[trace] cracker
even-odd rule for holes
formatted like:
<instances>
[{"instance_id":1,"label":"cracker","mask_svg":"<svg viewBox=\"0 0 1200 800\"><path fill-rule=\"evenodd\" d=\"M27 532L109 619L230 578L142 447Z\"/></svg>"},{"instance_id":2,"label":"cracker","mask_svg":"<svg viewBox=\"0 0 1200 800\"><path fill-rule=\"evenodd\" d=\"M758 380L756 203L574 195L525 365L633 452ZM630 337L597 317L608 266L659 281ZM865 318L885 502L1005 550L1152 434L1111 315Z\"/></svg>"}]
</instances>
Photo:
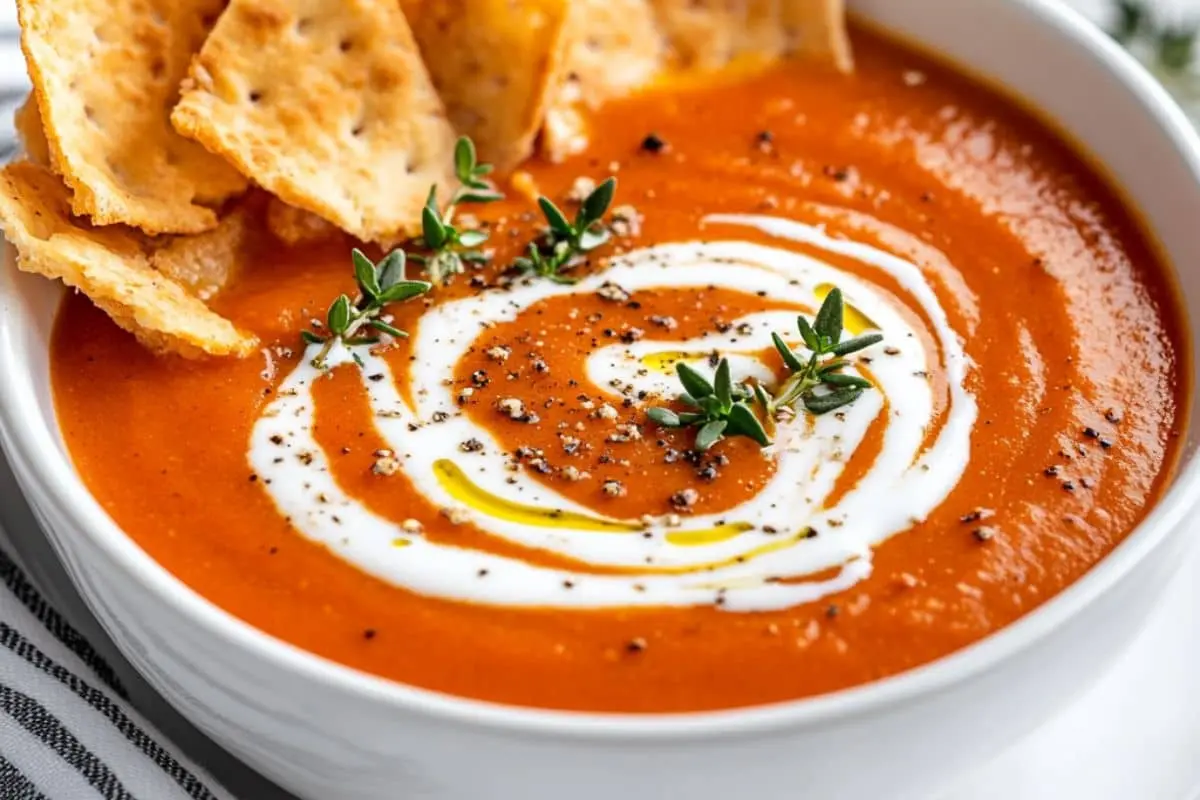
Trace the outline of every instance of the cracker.
<instances>
[{"instance_id":1,"label":"cracker","mask_svg":"<svg viewBox=\"0 0 1200 800\"><path fill-rule=\"evenodd\" d=\"M247 250L262 219L262 202L249 201L240 203L223 216L214 230L190 236L170 237L154 249L150 257L151 266L205 302L215 296L233 280L240 265L244 263Z\"/></svg>"},{"instance_id":2,"label":"cracker","mask_svg":"<svg viewBox=\"0 0 1200 800\"><path fill-rule=\"evenodd\" d=\"M31 94L17 110L14 115L14 126L20 143L27 159L43 166L50 166L49 146L45 136L40 114L35 97Z\"/></svg>"},{"instance_id":3,"label":"cracker","mask_svg":"<svg viewBox=\"0 0 1200 800\"><path fill-rule=\"evenodd\" d=\"M765 59L779 56L783 46L783 32L776 2L762 0L652 0L663 32L681 66L690 69L710 70L718 68L747 53L761 54ZM774 31L769 21L764 21L762 17L768 17L775 15Z\"/></svg>"},{"instance_id":4,"label":"cracker","mask_svg":"<svg viewBox=\"0 0 1200 800\"><path fill-rule=\"evenodd\" d=\"M181 100L171 116L177 130L230 160L241 172L290 205L310 211L364 240L387 242L419 232L421 210L431 184L452 184L454 135L396 0L232 0L194 61Z\"/></svg>"},{"instance_id":5,"label":"cracker","mask_svg":"<svg viewBox=\"0 0 1200 800\"><path fill-rule=\"evenodd\" d=\"M256 340L213 312L181 286L154 270L142 249L143 237L132 229L122 226L91 227L70 215L70 192L60 179L45 168L30 162L17 162L0 170L0 225L17 251L18 268L61 281L80 290L124 329L131 331L147 348L194 357L207 354L247 356L256 347Z\"/></svg>"},{"instance_id":6,"label":"cracker","mask_svg":"<svg viewBox=\"0 0 1200 800\"><path fill-rule=\"evenodd\" d=\"M188 233L211 229L218 221L210 207L244 190L246 181L224 161L175 133L167 118L190 59L222 7L222 0L18 0L22 42L48 142L52 165L73 191L72 208L76 215L87 215L97 224L125 223L152 233Z\"/></svg>"},{"instance_id":7,"label":"cracker","mask_svg":"<svg viewBox=\"0 0 1200 800\"><path fill-rule=\"evenodd\" d=\"M501 172L513 168L530 154L552 93L558 88L567 44L569 0L448 0L423 7L415 31L430 74L446 106L448 114L457 131L473 138L482 160L493 163Z\"/></svg>"},{"instance_id":8,"label":"cracker","mask_svg":"<svg viewBox=\"0 0 1200 800\"><path fill-rule=\"evenodd\" d=\"M546 113L542 136L542 146L552 160L558 160L581 151L587 146L588 135L583 109L598 107L611 98L624 96L638 87L648 84L661 69L664 52L663 44L649 0L572 0L568 21L568 42L562 78Z\"/></svg>"},{"instance_id":9,"label":"cracker","mask_svg":"<svg viewBox=\"0 0 1200 800\"><path fill-rule=\"evenodd\" d=\"M266 214L267 226L271 233L284 244L294 246L325 241L342 234L338 228L320 217L308 211L291 206L276 198L272 197L268 205Z\"/></svg>"},{"instance_id":10,"label":"cracker","mask_svg":"<svg viewBox=\"0 0 1200 800\"><path fill-rule=\"evenodd\" d=\"M788 39L789 51L795 55L831 64L839 70L848 73L853 70L853 56L847 28L847 17L844 0L785 0L783 11L783 26Z\"/></svg>"},{"instance_id":11,"label":"cracker","mask_svg":"<svg viewBox=\"0 0 1200 800\"><path fill-rule=\"evenodd\" d=\"M792 54L830 63L839 69L849 70L851 66L849 45L846 33L844 0L651 0L661 29L681 67L688 69L710 70L719 68L735 60L769 61Z\"/></svg>"}]
</instances>

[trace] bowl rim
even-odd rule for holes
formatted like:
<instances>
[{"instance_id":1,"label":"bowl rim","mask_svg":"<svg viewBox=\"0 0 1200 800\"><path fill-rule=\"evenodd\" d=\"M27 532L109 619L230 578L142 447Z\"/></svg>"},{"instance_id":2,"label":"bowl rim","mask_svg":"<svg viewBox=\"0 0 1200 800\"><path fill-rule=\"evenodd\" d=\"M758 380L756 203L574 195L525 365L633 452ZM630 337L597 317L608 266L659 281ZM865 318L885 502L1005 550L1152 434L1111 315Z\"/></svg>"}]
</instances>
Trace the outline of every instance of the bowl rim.
<instances>
[{"instance_id":1,"label":"bowl rim","mask_svg":"<svg viewBox=\"0 0 1200 800\"><path fill-rule=\"evenodd\" d=\"M0 380L0 442L18 476L40 487L76 530L88 536L123 573L205 633L281 671L404 712L484 730L586 742L720 740L767 734L780 729L794 730L863 717L966 682L1008 660L1047 637L1115 585L1175 531L1200 498L1200 457L1180 469L1172 485L1140 524L1117 547L1070 586L1024 616L979 641L926 664L883 679L818 696L726 710L655 714L564 711L495 703L412 686L356 669L300 648L254 627L208 600L163 567L120 529L86 488L48 427L26 423L42 414L21 344L7 313L0 315L0 371L23 379ZM1125 89L1130 90L1189 165L1193 180L1200 184L1200 137L1170 96L1132 57L1072 8L1042 0L1010 0L1102 62ZM11 279L0 282L0 302L8 290ZM10 247L3 266L12 270Z\"/></svg>"}]
</instances>

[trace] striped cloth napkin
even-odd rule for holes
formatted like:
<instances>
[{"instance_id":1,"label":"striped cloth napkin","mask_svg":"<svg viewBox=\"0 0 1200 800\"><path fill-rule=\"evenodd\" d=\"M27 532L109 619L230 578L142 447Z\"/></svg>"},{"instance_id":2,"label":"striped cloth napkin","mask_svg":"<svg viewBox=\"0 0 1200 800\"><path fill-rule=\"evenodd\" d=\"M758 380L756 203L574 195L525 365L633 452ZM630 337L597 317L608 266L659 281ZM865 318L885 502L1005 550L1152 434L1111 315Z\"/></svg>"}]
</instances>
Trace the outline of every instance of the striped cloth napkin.
<instances>
[{"instance_id":1,"label":"striped cloth napkin","mask_svg":"<svg viewBox=\"0 0 1200 800\"><path fill-rule=\"evenodd\" d=\"M43 598L0 541L0 799L15 800L233 800L206 772L184 757L131 707L125 686L92 645Z\"/></svg>"}]
</instances>

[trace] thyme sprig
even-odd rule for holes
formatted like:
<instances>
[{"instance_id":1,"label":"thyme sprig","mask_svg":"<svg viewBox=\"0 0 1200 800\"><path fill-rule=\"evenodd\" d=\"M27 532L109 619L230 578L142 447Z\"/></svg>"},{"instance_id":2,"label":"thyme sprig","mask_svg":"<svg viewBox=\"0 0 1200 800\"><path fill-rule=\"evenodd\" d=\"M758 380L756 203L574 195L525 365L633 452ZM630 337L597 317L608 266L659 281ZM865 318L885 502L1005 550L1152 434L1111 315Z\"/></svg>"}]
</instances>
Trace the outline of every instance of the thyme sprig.
<instances>
[{"instance_id":1,"label":"thyme sprig","mask_svg":"<svg viewBox=\"0 0 1200 800\"><path fill-rule=\"evenodd\" d=\"M797 326L803 342L810 352L808 359L803 359L788 346L779 334L773 333L771 339L790 373L772 396L756 384L755 397L765 414L772 416L781 408L795 408L801 402L809 412L818 415L830 412L854 402L865 390L874 387L868 379L853 375L847 375L841 372L850 363L843 357L879 343L883 338L881 334L867 334L842 341L844 304L841 290L835 287L828 293L812 324L802 315L797 317Z\"/></svg>"},{"instance_id":2,"label":"thyme sprig","mask_svg":"<svg viewBox=\"0 0 1200 800\"><path fill-rule=\"evenodd\" d=\"M733 383L728 359L722 358L719 362L712 383L682 361L676 365L676 372L685 391L678 396L679 401L696 410L678 413L667 408L655 407L647 411L649 418L661 426L671 428L698 427L694 448L702 453L727 436L744 435L764 446L770 445L770 438L749 404L753 397L751 390L745 384Z\"/></svg>"},{"instance_id":3,"label":"thyme sprig","mask_svg":"<svg viewBox=\"0 0 1200 800\"><path fill-rule=\"evenodd\" d=\"M616 179L611 177L598 186L585 197L572 222L549 198L539 196L538 203L549 229L543 239L529 243L526 255L515 258L513 265L518 272L546 278L557 283L572 284L577 280L563 273L578 264L579 257L601 246L609 240L611 233L602 220L611 205L616 190Z\"/></svg>"},{"instance_id":4,"label":"thyme sprig","mask_svg":"<svg viewBox=\"0 0 1200 800\"><path fill-rule=\"evenodd\" d=\"M490 256L478 248L488 240L489 235L486 230L460 227L453 224L455 213L459 206L466 203L490 203L504 198L487 179L493 168L492 164L478 163L476 150L472 140L464 136L457 140L454 156L455 173L460 185L451 198L444 212L439 209L437 184L432 185L422 212L422 235L416 244L430 252L410 255L411 260L424 265L425 272L433 283L441 285L463 271L465 263L484 263Z\"/></svg>"},{"instance_id":5,"label":"thyme sprig","mask_svg":"<svg viewBox=\"0 0 1200 800\"><path fill-rule=\"evenodd\" d=\"M874 333L843 340L844 302L840 289L834 287L826 297L812 323L801 314L797 319L797 327L809 354L807 360L792 350L778 333L772 333L772 340L788 373L772 393L760 383L733 383L727 358L719 360L712 384L683 361L675 366L684 391L677 401L695 410L678 413L668 408L654 407L647 411L648 417L661 426L669 428L698 427L694 448L702 453L727 436L745 435L764 447L772 443L763 423L771 424L783 414L793 414L801 404L810 414L821 415L851 404L873 385L868 379L841 372L849 363L844 357L881 342L883 335Z\"/></svg>"},{"instance_id":6,"label":"thyme sprig","mask_svg":"<svg viewBox=\"0 0 1200 800\"><path fill-rule=\"evenodd\" d=\"M433 287L429 282L406 280L406 253L401 249L394 250L378 263L373 262L358 249L353 249L352 258L359 295L353 302L346 294L339 295L328 308L322 334L312 330L301 331L301 337L307 344L320 344L321 348L311 362L314 367L324 370L329 354L335 345L351 346L377 343L383 335L399 338L406 338L408 334L392 325L384 312L388 305L408 300L426 293Z\"/></svg>"}]
</instances>

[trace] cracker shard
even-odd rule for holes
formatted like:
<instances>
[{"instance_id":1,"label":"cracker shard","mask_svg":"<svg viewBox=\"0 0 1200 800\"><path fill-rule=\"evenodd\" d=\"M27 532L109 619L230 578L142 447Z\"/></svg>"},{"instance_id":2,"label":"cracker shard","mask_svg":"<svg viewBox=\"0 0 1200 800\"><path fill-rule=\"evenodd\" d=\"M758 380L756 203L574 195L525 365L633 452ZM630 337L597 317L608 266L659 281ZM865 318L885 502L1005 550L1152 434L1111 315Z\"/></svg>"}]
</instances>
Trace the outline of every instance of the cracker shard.
<instances>
[{"instance_id":1,"label":"cracker shard","mask_svg":"<svg viewBox=\"0 0 1200 800\"><path fill-rule=\"evenodd\" d=\"M447 0L423 6L414 29L430 74L457 132L472 137L482 159L504 171L513 168L530 154L547 107L560 82L567 44L569 0Z\"/></svg>"},{"instance_id":2,"label":"cracker shard","mask_svg":"<svg viewBox=\"0 0 1200 800\"><path fill-rule=\"evenodd\" d=\"M176 130L232 162L242 173L290 205L310 211L364 240L387 242L420 232L420 213L431 184L451 185L455 136L421 60L411 32L396 0L231 0L193 63L182 97L171 118Z\"/></svg>"},{"instance_id":3,"label":"cracker shard","mask_svg":"<svg viewBox=\"0 0 1200 800\"><path fill-rule=\"evenodd\" d=\"M35 96L31 93L14 114L14 126L18 140L26 158L40 165L49 167L50 163L49 145L45 137L44 129Z\"/></svg>"},{"instance_id":4,"label":"cracker shard","mask_svg":"<svg viewBox=\"0 0 1200 800\"><path fill-rule=\"evenodd\" d=\"M252 195L222 216L216 229L192 236L169 237L163 242L156 242L150 257L150 264L156 270L205 302L215 296L234 279L256 230L261 223L261 199Z\"/></svg>"},{"instance_id":5,"label":"cracker shard","mask_svg":"<svg viewBox=\"0 0 1200 800\"><path fill-rule=\"evenodd\" d=\"M267 227L274 236L282 242L290 246L309 244L327 241L342 234L335 226L315 214L289 205L272 196L268 204L266 214Z\"/></svg>"},{"instance_id":6,"label":"cracker shard","mask_svg":"<svg viewBox=\"0 0 1200 800\"><path fill-rule=\"evenodd\" d=\"M215 227L218 218L210 207L244 190L246 182L232 167L172 130L168 115L189 62L223 5L222 0L18 0L22 42L49 148L50 164L73 191L72 212L88 216L97 224L129 224L150 233L194 233Z\"/></svg>"},{"instance_id":7,"label":"cracker shard","mask_svg":"<svg viewBox=\"0 0 1200 800\"><path fill-rule=\"evenodd\" d=\"M70 216L70 193L60 179L45 168L29 161L7 165L0 173L0 225L18 253L17 265L24 271L40 274L79 289L123 328L134 333L142 343L152 349L196 357L207 354L244 356L254 351L256 340L213 312L181 286L153 269L142 249L143 236L124 226L93 228Z\"/></svg>"},{"instance_id":8,"label":"cracker shard","mask_svg":"<svg viewBox=\"0 0 1200 800\"><path fill-rule=\"evenodd\" d=\"M684 68L705 70L716 69L738 59L769 61L785 55L793 55L826 62L843 71L849 71L853 65L846 29L844 0L694 0L651 0L661 29L678 61Z\"/></svg>"},{"instance_id":9,"label":"cracker shard","mask_svg":"<svg viewBox=\"0 0 1200 800\"><path fill-rule=\"evenodd\" d=\"M847 28L847 17L844 0L784 0L782 13L787 45L791 53L812 60L823 61L848 74L854 67L852 50Z\"/></svg>"},{"instance_id":10,"label":"cracker shard","mask_svg":"<svg viewBox=\"0 0 1200 800\"><path fill-rule=\"evenodd\" d=\"M610 99L625 96L639 87L649 84L662 68L665 49L649 0L572 0L567 23L567 46L562 74L546 112L541 145L553 161L582 151L587 146L588 134L584 110L597 108Z\"/></svg>"}]
</instances>

